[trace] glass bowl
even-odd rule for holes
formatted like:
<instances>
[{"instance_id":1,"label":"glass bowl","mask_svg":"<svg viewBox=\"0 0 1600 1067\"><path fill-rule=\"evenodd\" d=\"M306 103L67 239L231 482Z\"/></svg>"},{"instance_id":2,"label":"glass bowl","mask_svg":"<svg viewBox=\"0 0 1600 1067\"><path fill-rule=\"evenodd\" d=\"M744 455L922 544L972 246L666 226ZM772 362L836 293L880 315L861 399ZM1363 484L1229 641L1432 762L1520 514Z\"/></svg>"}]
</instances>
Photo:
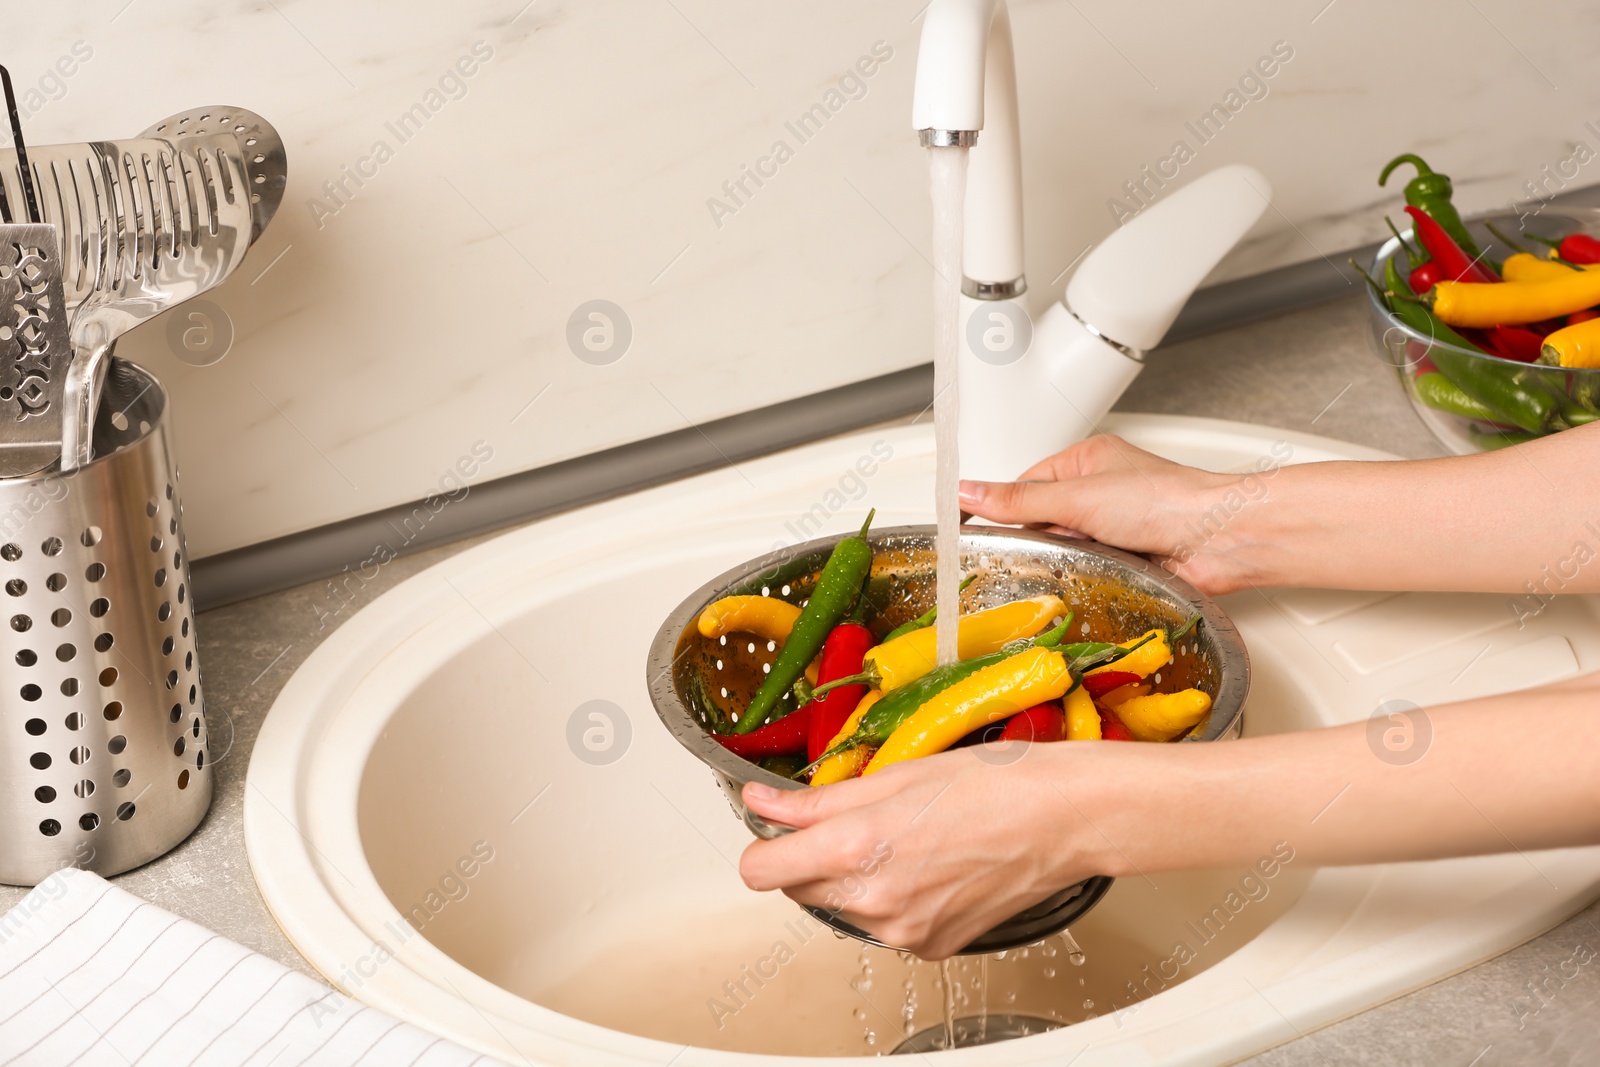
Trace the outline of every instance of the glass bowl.
<instances>
[{"instance_id":1,"label":"glass bowl","mask_svg":"<svg viewBox=\"0 0 1600 1067\"><path fill-rule=\"evenodd\" d=\"M1155 627L1174 628L1199 613L1202 623L1180 645L1161 674L1173 688L1200 687L1214 698L1210 713L1182 741L1214 741L1240 736L1243 706L1249 687L1249 658L1235 626L1213 601L1145 558L1089 541L1067 539L1036 531L965 525L961 537L962 571L978 576L962 595L963 614L1045 592L1058 595L1075 614L1074 640L1135 636ZM721 642L701 636L695 624L704 607L726 595L773 595L798 605L805 600L839 536L791 546L729 570L690 595L665 620L652 644L648 664L648 690L661 721L686 750L706 764L751 832L767 839L789 831L749 811L740 797L743 785L751 780L786 789L810 788L736 756L712 739L707 726L710 716L724 717L747 704L775 653L758 643ZM869 602L866 622L879 636L934 606L935 529L930 525L876 529L868 536L875 555L866 592ZM978 937L961 954L993 953L1033 943L1062 930L1095 905L1110 886L1112 879L1096 876L1066 888ZM831 910L807 907L812 916L841 933L875 944L882 944Z\"/></svg>"},{"instance_id":2,"label":"glass bowl","mask_svg":"<svg viewBox=\"0 0 1600 1067\"><path fill-rule=\"evenodd\" d=\"M1372 340L1378 356L1394 369L1400 383L1420 419L1448 451L1461 455L1487 451L1546 435L1600 418L1600 369L1564 368L1522 363L1435 340L1400 323L1369 287L1367 297ZM1484 225L1490 223L1539 255L1547 247L1520 235L1530 232L1557 239L1577 231L1600 236L1600 209L1551 207L1529 217L1510 212L1484 213L1463 220L1491 260L1502 261L1515 251L1493 236ZM1498 414L1506 396L1532 397L1538 409L1550 412L1543 425ZM1402 278L1410 268L1397 239L1392 237L1380 246L1369 270L1381 283L1386 262L1395 255ZM1486 407L1494 417L1461 406L1454 390L1433 388L1446 382L1426 376L1435 372ZM1415 245L1412 230L1402 234Z\"/></svg>"}]
</instances>

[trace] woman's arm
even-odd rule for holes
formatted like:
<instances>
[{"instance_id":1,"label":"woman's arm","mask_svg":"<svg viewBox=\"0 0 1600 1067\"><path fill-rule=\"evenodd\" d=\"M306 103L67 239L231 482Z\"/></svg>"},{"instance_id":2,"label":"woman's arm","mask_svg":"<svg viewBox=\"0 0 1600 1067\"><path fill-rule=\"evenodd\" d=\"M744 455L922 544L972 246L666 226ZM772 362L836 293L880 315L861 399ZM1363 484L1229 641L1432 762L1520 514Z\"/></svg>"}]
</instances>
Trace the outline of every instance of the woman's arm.
<instances>
[{"instance_id":1,"label":"woman's arm","mask_svg":"<svg viewBox=\"0 0 1600 1067\"><path fill-rule=\"evenodd\" d=\"M1244 475L1215 475L1166 462L1113 437L1092 438L1043 461L1016 483L963 483L963 509L996 522L1037 525L1090 536L1113 545L1160 556L1171 570L1212 594L1267 585L1402 590L1525 592L1528 581L1543 592L1600 592L1600 552L1600 425L1572 430L1493 453L1449 459L1382 463L1338 462L1276 467Z\"/></svg>"},{"instance_id":2,"label":"woman's arm","mask_svg":"<svg viewBox=\"0 0 1600 1067\"><path fill-rule=\"evenodd\" d=\"M1014 761L996 757L1004 749L966 749L897 765L873 776L817 789L779 792L752 783L743 792L747 803L764 818L802 828L794 834L749 845L740 864L745 882L756 890L782 889L799 902L841 910L846 918L887 942L942 959L1006 917L1093 873L1127 877L1175 869L1252 864L1285 842L1306 865L1357 864L1600 843L1600 745L1593 742L1600 682L1585 678L1552 686L1427 710L1433 735L1423 757L1405 766L1387 762L1369 743L1366 724L1204 745L1076 742L1031 745Z\"/></svg>"}]
</instances>

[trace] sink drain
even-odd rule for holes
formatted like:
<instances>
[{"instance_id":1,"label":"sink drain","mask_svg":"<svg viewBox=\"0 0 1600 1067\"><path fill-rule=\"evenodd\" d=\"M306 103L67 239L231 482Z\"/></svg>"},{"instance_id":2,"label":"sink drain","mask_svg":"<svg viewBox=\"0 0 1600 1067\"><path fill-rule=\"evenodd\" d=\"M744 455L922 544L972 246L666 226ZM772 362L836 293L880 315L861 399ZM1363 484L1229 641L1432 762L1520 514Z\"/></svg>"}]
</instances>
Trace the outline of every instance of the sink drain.
<instances>
[{"instance_id":1,"label":"sink drain","mask_svg":"<svg viewBox=\"0 0 1600 1067\"><path fill-rule=\"evenodd\" d=\"M1063 1023L1039 1017L1015 1014L991 1014L987 1016L969 1016L956 1019L953 1026L954 1046L947 1045L945 1029L942 1023L926 1028L908 1038L892 1050L892 1055L917 1054L944 1050L950 1047L959 1048L975 1047L1046 1032L1061 1027Z\"/></svg>"}]
</instances>

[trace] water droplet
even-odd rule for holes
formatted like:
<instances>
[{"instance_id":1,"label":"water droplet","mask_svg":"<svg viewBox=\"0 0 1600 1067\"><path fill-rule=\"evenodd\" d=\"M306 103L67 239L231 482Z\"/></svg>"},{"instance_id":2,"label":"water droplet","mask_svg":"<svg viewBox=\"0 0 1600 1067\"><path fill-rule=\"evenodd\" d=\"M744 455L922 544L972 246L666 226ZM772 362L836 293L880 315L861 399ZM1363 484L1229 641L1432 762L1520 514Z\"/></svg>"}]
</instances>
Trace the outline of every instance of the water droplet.
<instances>
[{"instance_id":1,"label":"water droplet","mask_svg":"<svg viewBox=\"0 0 1600 1067\"><path fill-rule=\"evenodd\" d=\"M995 959L999 960L1003 960L1007 958L1007 952L1004 950L995 953Z\"/></svg>"},{"instance_id":2,"label":"water droplet","mask_svg":"<svg viewBox=\"0 0 1600 1067\"><path fill-rule=\"evenodd\" d=\"M864 1008L858 1007L854 1009L853 1014L857 1021L864 1022L866 1018L866 1012Z\"/></svg>"},{"instance_id":3,"label":"water droplet","mask_svg":"<svg viewBox=\"0 0 1600 1067\"><path fill-rule=\"evenodd\" d=\"M1054 978L1057 972L1054 966L1047 966L1042 970L1043 976L1047 979Z\"/></svg>"},{"instance_id":4,"label":"water droplet","mask_svg":"<svg viewBox=\"0 0 1600 1067\"><path fill-rule=\"evenodd\" d=\"M1083 966L1086 961L1086 955L1081 951L1077 951L1069 954L1069 962L1074 966Z\"/></svg>"},{"instance_id":5,"label":"water droplet","mask_svg":"<svg viewBox=\"0 0 1600 1067\"><path fill-rule=\"evenodd\" d=\"M1094 1003L1092 999L1085 999L1082 1005L1084 1010L1092 1010L1094 1006Z\"/></svg>"},{"instance_id":6,"label":"water droplet","mask_svg":"<svg viewBox=\"0 0 1600 1067\"><path fill-rule=\"evenodd\" d=\"M1054 957L1058 952L1054 945L1047 942L1041 948L1041 954L1048 958Z\"/></svg>"}]
</instances>

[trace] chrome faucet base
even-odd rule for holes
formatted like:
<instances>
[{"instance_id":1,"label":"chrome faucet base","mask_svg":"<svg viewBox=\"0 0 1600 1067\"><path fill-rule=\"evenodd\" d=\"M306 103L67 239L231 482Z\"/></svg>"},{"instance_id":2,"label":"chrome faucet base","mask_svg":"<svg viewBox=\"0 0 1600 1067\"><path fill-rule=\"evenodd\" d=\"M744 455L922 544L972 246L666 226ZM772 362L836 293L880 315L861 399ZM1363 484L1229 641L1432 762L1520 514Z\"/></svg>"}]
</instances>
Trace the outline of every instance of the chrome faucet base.
<instances>
[{"instance_id":1,"label":"chrome faucet base","mask_svg":"<svg viewBox=\"0 0 1600 1067\"><path fill-rule=\"evenodd\" d=\"M960 286L962 294L973 299L987 301L995 301L1013 299L1027 292L1027 284L1024 276L1019 276L1008 281L998 282L977 281L964 275Z\"/></svg>"},{"instance_id":2,"label":"chrome faucet base","mask_svg":"<svg viewBox=\"0 0 1600 1067\"><path fill-rule=\"evenodd\" d=\"M969 148L976 144L979 130L946 130L929 128L918 130L919 142L923 148L938 147L958 147Z\"/></svg>"}]
</instances>

